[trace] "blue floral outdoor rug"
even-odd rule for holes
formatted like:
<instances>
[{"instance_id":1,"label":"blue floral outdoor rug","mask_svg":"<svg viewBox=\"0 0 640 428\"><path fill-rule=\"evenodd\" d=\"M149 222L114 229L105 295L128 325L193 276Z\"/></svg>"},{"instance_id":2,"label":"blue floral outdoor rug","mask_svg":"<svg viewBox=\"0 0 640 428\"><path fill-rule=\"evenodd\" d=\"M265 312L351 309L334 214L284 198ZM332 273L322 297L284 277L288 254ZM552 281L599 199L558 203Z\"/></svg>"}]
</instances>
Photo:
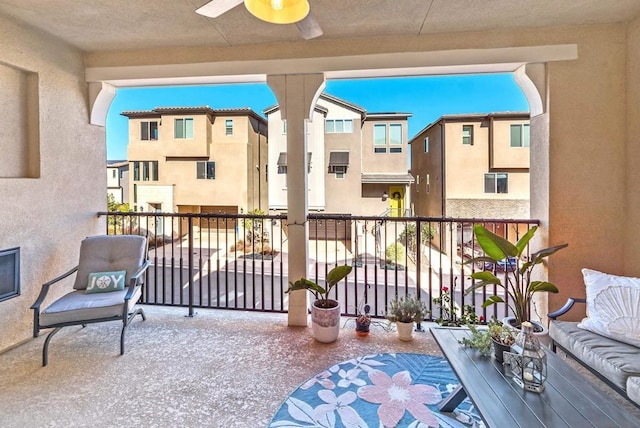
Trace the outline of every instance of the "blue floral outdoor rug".
<instances>
[{"instance_id":1,"label":"blue floral outdoor rug","mask_svg":"<svg viewBox=\"0 0 640 428\"><path fill-rule=\"evenodd\" d=\"M481 428L485 426L471 402L467 399L460 404L453 414L440 414L437 405L460 384L445 358L420 354L398 353L387 353L360 357L337 364L311 378L293 392L285 401L276 413L268 427L289 428L311 427L326 428L376 428L391 427L424 428L430 427L453 428L470 427Z\"/></svg>"}]
</instances>

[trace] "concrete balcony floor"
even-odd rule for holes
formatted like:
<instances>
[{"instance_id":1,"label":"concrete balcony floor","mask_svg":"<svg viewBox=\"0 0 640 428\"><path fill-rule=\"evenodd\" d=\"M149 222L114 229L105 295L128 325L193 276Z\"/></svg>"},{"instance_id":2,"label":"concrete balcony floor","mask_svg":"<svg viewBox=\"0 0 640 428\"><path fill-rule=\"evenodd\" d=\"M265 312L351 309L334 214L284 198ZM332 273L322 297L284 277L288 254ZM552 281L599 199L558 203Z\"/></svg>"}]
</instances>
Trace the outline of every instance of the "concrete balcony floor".
<instances>
[{"instance_id":1,"label":"concrete balcony floor","mask_svg":"<svg viewBox=\"0 0 640 428\"><path fill-rule=\"evenodd\" d=\"M51 341L48 367L41 367L41 353L44 335L0 355L0 425L4 427L118 427L123 426L156 427L265 427L285 398L305 380L336 363L358 356L384 352L440 353L430 334L417 334L413 342L400 342L394 334L375 326L367 338L356 338L352 322L342 331L339 340L332 344L319 344L312 339L310 329L287 327L287 315L216 310L199 310L194 318L185 317L187 309L146 306L147 322L137 318L127 331L125 355L119 356L119 333L121 324L115 322L62 329ZM604 393L618 400L631 412L640 415L640 411L596 380Z\"/></svg>"}]
</instances>

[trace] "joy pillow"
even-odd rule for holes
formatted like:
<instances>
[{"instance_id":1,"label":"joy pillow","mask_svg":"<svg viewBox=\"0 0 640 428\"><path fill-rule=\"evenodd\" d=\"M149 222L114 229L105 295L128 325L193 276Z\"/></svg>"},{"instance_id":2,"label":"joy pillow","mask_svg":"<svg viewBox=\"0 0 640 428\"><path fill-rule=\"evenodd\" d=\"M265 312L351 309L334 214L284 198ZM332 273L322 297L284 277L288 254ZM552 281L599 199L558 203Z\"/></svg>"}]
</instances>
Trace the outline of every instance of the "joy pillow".
<instances>
[{"instance_id":1,"label":"joy pillow","mask_svg":"<svg viewBox=\"0 0 640 428\"><path fill-rule=\"evenodd\" d=\"M90 273L88 277L88 284L85 293L89 294L124 290L125 284L126 270L123 271Z\"/></svg>"},{"instance_id":2,"label":"joy pillow","mask_svg":"<svg viewBox=\"0 0 640 428\"><path fill-rule=\"evenodd\" d=\"M587 307L587 315L578 326L579 327L610 338L636 346L640 346L640 278L618 276L604 273L589 269L582 269L586 289Z\"/></svg>"}]
</instances>

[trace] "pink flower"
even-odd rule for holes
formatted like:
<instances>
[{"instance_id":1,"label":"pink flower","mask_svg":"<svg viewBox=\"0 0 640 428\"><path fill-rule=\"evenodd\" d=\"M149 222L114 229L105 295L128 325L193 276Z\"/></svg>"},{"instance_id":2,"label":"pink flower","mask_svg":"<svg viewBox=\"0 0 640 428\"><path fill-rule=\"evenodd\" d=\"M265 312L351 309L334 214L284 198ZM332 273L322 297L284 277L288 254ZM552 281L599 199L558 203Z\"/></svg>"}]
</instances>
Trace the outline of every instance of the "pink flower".
<instances>
[{"instance_id":1,"label":"pink flower","mask_svg":"<svg viewBox=\"0 0 640 428\"><path fill-rule=\"evenodd\" d=\"M396 374L391 378L384 372L377 370L372 370L368 375L373 385L360 387L357 395L362 399L372 403L381 404L377 412L381 423L386 427L395 427L403 417L406 409L416 420L433 427L439 427L439 421L425 404L436 404L442 400L440 390L428 385L411 385L411 377L408 371L403 371Z\"/></svg>"},{"instance_id":2,"label":"pink flower","mask_svg":"<svg viewBox=\"0 0 640 428\"><path fill-rule=\"evenodd\" d=\"M485 318L483 318L485 317L481 315L479 318L480 322L483 322Z\"/></svg>"},{"instance_id":3,"label":"pink flower","mask_svg":"<svg viewBox=\"0 0 640 428\"><path fill-rule=\"evenodd\" d=\"M448 287L442 287L442 292L447 293L449 291Z\"/></svg>"}]
</instances>

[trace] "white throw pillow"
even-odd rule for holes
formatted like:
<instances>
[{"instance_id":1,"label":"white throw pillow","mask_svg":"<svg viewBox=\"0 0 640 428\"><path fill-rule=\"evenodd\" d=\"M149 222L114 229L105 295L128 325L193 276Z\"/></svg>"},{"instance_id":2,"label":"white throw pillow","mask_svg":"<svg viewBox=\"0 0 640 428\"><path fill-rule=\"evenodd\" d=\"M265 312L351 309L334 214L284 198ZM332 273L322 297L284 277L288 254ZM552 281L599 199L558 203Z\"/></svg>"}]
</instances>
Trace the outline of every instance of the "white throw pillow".
<instances>
[{"instance_id":1,"label":"white throw pillow","mask_svg":"<svg viewBox=\"0 0 640 428\"><path fill-rule=\"evenodd\" d=\"M579 327L610 338L636 346L640 346L640 278L619 276L604 273L589 269L582 269L586 289L587 309L587 315L578 326Z\"/></svg>"}]
</instances>

